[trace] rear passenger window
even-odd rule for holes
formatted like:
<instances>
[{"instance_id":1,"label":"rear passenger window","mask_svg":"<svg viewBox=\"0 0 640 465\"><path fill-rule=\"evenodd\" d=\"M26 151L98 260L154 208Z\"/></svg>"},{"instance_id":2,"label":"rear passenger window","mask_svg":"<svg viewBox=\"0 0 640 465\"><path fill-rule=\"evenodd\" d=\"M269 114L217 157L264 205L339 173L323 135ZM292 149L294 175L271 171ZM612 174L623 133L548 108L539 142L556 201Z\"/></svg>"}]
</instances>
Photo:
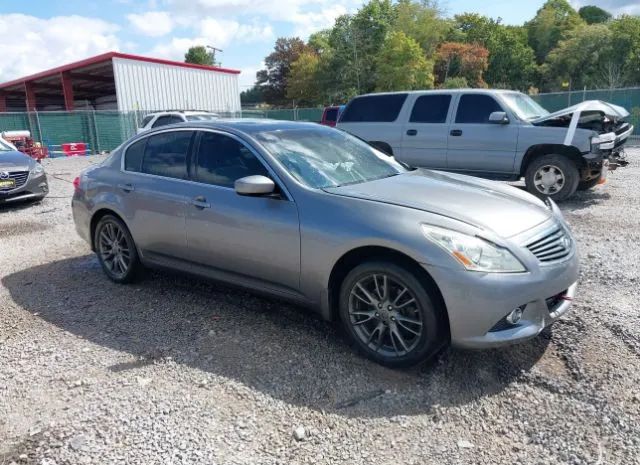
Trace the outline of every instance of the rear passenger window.
<instances>
[{"instance_id":1,"label":"rear passenger window","mask_svg":"<svg viewBox=\"0 0 640 465\"><path fill-rule=\"evenodd\" d=\"M374 95L359 97L352 100L345 109L340 119L341 122L392 122L396 120L403 105L407 97L407 94L384 94L380 95Z\"/></svg>"},{"instance_id":2,"label":"rear passenger window","mask_svg":"<svg viewBox=\"0 0 640 465\"><path fill-rule=\"evenodd\" d=\"M488 123L490 114L497 111L504 111L492 96L477 94L466 94L461 97L458 106L455 123Z\"/></svg>"},{"instance_id":3,"label":"rear passenger window","mask_svg":"<svg viewBox=\"0 0 640 465\"><path fill-rule=\"evenodd\" d=\"M233 187L236 180L246 176L257 175L270 176L266 168L246 146L233 138L221 134L209 132L203 132L200 140L197 157L197 166L196 177L199 182L226 187Z\"/></svg>"},{"instance_id":4,"label":"rear passenger window","mask_svg":"<svg viewBox=\"0 0 640 465\"><path fill-rule=\"evenodd\" d=\"M325 111L325 121L333 122L337 121L338 113L338 108L332 108Z\"/></svg>"},{"instance_id":5,"label":"rear passenger window","mask_svg":"<svg viewBox=\"0 0 640 465\"><path fill-rule=\"evenodd\" d=\"M166 115L164 116L160 116L154 123L152 127L154 128L166 125L180 123L184 121L179 117L170 115Z\"/></svg>"},{"instance_id":6,"label":"rear passenger window","mask_svg":"<svg viewBox=\"0 0 640 465\"><path fill-rule=\"evenodd\" d=\"M410 118L410 122L417 123L445 123L447 116L451 100L451 95L440 94L442 95L426 95L418 97L415 102Z\"/></svg>"},{"instance_id":7,"label":"rear passenger window","mask_svg":"<svg viewBox=\"0 0 640 465\"><path fill-rule=\"evenodd\" d=\"M155 175L180 179L187 179L187 156L193 131L172 131L150 136L147 140L142 167L142 172Z\"/></svg>"},{"instance_id":8,"label":"rear passenger window","mask_svg":"<svg viewBox=\"0 0 640 465\"><path fill-rule=\"evenodd\" d=\"M127 171L140 172L142 164L143 156L146 142L146 138L131 144L125 154L125 170Z\"/></svg>"},{"instance_id":9,"label":"rear passenger window","mask_svg":"<svg viewBox=\"0 0 640 465\"><path fill-rule=\"evenodd\" d=\"M149 116L144 117L140 124L140 127L144 127L153 119L153 115L149 115Z\"/></svg>"}]
</instances>

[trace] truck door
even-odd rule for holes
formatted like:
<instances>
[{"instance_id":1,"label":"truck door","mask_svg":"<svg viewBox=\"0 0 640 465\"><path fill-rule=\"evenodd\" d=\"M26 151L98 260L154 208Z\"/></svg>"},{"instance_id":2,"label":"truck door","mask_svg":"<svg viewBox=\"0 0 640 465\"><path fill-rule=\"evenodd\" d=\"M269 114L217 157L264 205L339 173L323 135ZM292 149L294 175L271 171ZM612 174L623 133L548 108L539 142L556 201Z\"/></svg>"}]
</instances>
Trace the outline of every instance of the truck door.
<instances>
[{"instance_id":1,"label":"truck door","mask_svg":"<svg viewBox=\"0 0 640 465\"><path fill-rule=\"evenodd\" d=\"M488 118L492 112L507 112L492 95L476 93L461 94L458 101L454 120L449 126L447 160L447 169L454 171L503 174L513 174L519 127L516 121L511 121L506 124L490 123Z\"/></svg>"},{"instance_id":2,"label":"truck door","mask_svg":"<svg viewBox=\"0 0 640 465\"><path fill-rule=\"evenodd\" d=\"M447 93L430 93L425 95L420 95L414 100L408 121L403 126L402 150L400 159L411 166L441 169L445 169L447 165L448 121L452 99L452 95Z\"/></svg>"}]
</instances>

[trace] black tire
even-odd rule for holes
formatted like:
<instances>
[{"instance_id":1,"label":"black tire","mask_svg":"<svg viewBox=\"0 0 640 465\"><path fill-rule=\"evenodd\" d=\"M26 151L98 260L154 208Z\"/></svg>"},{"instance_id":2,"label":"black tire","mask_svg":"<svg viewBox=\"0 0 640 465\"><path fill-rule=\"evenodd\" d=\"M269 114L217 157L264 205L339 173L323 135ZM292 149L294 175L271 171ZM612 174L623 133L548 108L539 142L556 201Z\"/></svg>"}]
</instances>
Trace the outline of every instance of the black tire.
<instances>
[{"instance_id":1,"label":"black tire","mask_svg":"<svg viewBox=\"0 0 640 465\"><path fill-rule=\"evenodd\" d=\"M382 365L394 368L406 367L427 361L443 347L443 341L448 341L443 336L437 313L436 302L432 291L418 280L416 276L405 268L394 263L385 261L373 261L361 264L350 271L343 281L340 289L339 312L343 327L353 346L365 356ZM383 288L383 275L388 276L385 303L381 308L378 303L371 305L352 295L352 291L356 289L356 285L364 282L372 276L377 276L376 290L380 279L380 288ZM394 312L388 311L377 319L373 316L385 310L385 305L392 303L394 299L398 301ZM408 288L399 300L394 298L400 293L400 285ZM367 331L372 327L376 327L371 333L371 342L367 345ZM364 310L371 313L370 317L360 315ZM405 304L410 298L414 298L415 304ZM411 323L409 319L422 322L419 326L415 323ZM384 331L375 331L380 325L384 326ZM384 341L380 345L377 341L381 337ZM401 334L399 340L396 333ZM371 346L379 346L376 350ZM379 292L375 297L381 297ZM419 336L414 331L420 331ZM357 318L367 319L362 321Z\"/></svg>"},{"instance_id":2,"label":"black tire","mask_svg":"<svg viewBox=\"0 0 640 465\"><path fill-rule=\"evenodd\" d=\"M94 232L94 243L99 262L108 278L117 283L122 284L133 282L138 275L141 268L141 265L135 243L127 227L122 220L115 216L109 214L102 217L99 221ZM118 254L108 253L113 250L113 245L109 250L108 238L117 238L118 242ZM123 262L115 259L116 255L122 256ZM126 269L123 270L122 262L127 264ZM126 247L127 253L126 258L124 252ZM115 233L112 231L119 231L122 233ZM115 258L109 260L110 256Z\"/></svg>"},{"instance_id":3,"label":"black tire","mask_svg":"<svg viewBox=\"0 0 640 465\"><path fill-rule=\"evenodd\" d=\"M582 191L591 189L600 183L601 179L601 174L599 175L593 179L586 181L580 181L578 185L577 190Z\"/></svg>"},{"instance_id":4,"label":"black tire","mask_svg":"<svg viewBox=\"0 0 640 465\"><path fill-rule=\"evenodd\" d=\"M578 187L580 176L578 168L574 162L566 156L555 154L550 154L535 158L528 166L525 175L525 182L528 192L538 197L543 199L548 197L555 201L562 201L574 194ZM559 172L562 176L562 182L559 188L550 191L546 193L536 186L536 181L539 174L546 168L555 172Z\"/></svg>"}]
</instances>

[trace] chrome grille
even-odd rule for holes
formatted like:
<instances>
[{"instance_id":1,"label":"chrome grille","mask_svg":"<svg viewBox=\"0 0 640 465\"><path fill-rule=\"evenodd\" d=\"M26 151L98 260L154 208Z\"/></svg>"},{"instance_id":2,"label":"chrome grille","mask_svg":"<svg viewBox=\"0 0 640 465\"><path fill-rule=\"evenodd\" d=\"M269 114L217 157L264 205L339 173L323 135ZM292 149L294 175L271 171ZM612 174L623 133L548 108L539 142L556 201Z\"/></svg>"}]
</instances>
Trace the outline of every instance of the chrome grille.
<instances>
[{"instance_id":1,"label":"chrome grille","mask_svg":"<svg viewBox=\"0 0 640 465\"><path fill-rule=\"evenodd\" d=\"M568 256L571 251L572 240L563 227L557 226L547 234L527 244L526 247L542 262L550 262L560 260Z\"/></svg>"},{"instance_id":2,"label":"chrome grille","mask_svg":"<svg viewBox=\"0 0 640 465\"><path fill-rule=\"evenodd\" d=\"M15 171L13 172L9 172L9 177L4 179L15 179L15 187L7 188L0 188L0 191L5 191L15 189L20 187L24 185L27 180L29 175L29 171Z\"/></svg>"}]
</instances>

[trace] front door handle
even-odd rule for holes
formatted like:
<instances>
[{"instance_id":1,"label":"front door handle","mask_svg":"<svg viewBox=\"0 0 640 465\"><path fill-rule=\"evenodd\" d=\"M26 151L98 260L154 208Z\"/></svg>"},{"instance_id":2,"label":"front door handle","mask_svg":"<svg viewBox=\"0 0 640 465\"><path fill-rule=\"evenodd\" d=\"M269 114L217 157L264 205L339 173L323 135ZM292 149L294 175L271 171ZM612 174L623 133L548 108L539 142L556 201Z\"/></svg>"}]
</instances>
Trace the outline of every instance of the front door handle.
<instances>
[{"instance_id":1,"label":"front door handle","mask_svg":"<svg viewBox=\"0 0 640 465\"><path fill-rule=\"evenodd\" d=\"M450 131L450 135L453 136L462 136L463 132L462 130L458 129L454 129Z\"/></svg>"},{"instance_id":2,"label":"front door handle","mask_svg":"<svg viewBox=\"0 0 640 465\"><path fill-rule=\"evenodd\" d=\"M134 186L132 184L128 183L124 184L119 184L118 187L124 191L127 192L131 192L135 190Z\"/></svg>"},{"instance_id":3,"label":"front door handle","mask_svg":"<svg viewBox=\"0 0 640 465\"><path fill-rule=\"evenodd\" d=\"M418 132L414 129L410 129L406 131L406 134L409 136L416 136Z\"/></svg>"},{"instance_id":4,"label":"front door handle","mask_svg":"<svg viewBox=\"0 0 640 465\"><path fill-rule=\"evenodd\" d=\"M197 196L191 200L191 205L199 209L210 208L210 204L209 204L204 196Z\"/></svg>"}]
</instances>

